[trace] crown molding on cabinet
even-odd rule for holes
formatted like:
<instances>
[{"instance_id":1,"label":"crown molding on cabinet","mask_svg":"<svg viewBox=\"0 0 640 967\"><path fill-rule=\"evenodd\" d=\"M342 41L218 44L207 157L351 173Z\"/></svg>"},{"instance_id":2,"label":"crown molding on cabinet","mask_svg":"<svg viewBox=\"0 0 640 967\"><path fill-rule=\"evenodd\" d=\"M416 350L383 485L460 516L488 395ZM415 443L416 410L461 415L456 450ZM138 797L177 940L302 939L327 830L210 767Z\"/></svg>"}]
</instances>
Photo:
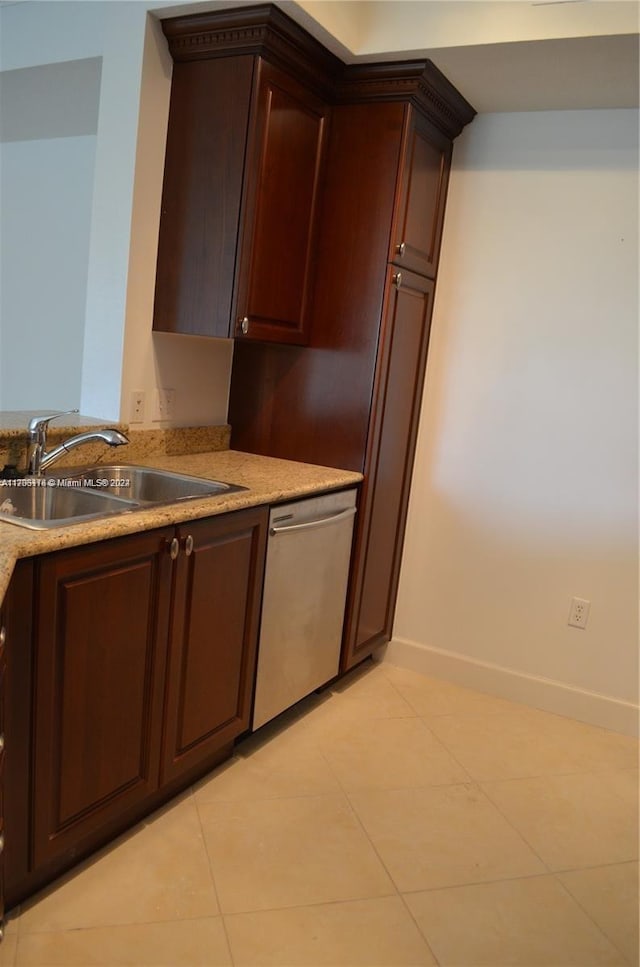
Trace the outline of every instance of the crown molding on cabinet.
<instances>
[{"instance_id":1,"label":"crown molding on cabinet","mask_svg":"<svg viewBox=\"0 0 640 967\"><path fill-rule=\"evenodd\" d=\"M243 54L257 55L283 69L291 71L327 100L337 103L408 100L450 138L455 138L476 114L475 110L429 59L392 62L363 63L347 65L272 3L257 6L170 18L161 22L174 61L189 61Z\"/></svg>"}]
</instances>

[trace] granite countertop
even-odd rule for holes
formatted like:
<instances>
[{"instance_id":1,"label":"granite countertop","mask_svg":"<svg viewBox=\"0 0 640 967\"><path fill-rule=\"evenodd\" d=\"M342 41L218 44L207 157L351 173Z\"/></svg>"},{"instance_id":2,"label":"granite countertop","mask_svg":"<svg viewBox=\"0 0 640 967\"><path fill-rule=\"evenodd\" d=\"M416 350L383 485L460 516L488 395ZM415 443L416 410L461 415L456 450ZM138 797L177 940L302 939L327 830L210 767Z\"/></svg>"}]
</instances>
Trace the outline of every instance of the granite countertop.
<instances>
[{"instance_id":1,"label":"granite countertop","mask_svg":"<svg viewBox=\"0 0 640 967\"><path fill-rule=\"evenodd\" d=\"M152 506L99 520L43 530L31 530L0 521L0 604L4 597L17 559L191 520L260 505L271 504L356 484L362 480L362 474L229 450L212 452L130 459L126 462L218 480L247 487L246 491L195 499L162 506Z\"/></svg>"}]
</instances>

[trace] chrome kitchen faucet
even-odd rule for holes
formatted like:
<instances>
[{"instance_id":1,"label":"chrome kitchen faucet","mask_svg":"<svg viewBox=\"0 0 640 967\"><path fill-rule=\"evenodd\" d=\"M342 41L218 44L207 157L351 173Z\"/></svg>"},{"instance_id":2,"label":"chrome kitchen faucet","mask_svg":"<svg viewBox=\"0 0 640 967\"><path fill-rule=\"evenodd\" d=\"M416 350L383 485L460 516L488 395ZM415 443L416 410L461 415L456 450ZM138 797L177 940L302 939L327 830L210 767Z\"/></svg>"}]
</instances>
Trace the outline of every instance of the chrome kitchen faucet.
<instances>
[{"instance_id":1,"label":"chrome kitchen faucet","mask_svg":"<svg viewBox=\"0 0 640 967\"><path fill-rule=\"evenodd\" d=\"M46 468L71 450L86 443L100 441L114 447L129 443L128 438L118 430L113 428L107 428L84 432L73 436L63 442L49 452L46 451L47 435L48 426L50 421L61 416L79 412L75 409L50 415L34 417L29 421L28 430L27 475L40 477Z\"/></svg>"}]
</instances>

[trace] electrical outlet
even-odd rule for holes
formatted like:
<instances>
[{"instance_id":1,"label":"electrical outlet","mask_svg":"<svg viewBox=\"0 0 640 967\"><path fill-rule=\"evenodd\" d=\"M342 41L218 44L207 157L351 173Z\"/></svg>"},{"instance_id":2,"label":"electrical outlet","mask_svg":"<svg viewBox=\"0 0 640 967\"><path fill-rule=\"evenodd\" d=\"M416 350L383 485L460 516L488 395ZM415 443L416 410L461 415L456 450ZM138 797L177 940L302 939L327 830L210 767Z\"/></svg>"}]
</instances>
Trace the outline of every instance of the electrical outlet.
<instances>
[{"instance_id":1,"label":"electrical outlet","mask_svg":"<svg viewBox=\"0 0 640 967\"><path fill-rule=\"evenodd\" d=\"M577 597L573 597L571 603L569 614L568 623L571 626L576 627L581 629L585 629L587 624L591 601Z\"/></svg>"},{"instance_id":2,"label":"electrical outlet","mask_svg":"<svg viewBox=\"0 0 640 967\"><path fill-rule=\"evenodd\" d=\"M164 412L165 414L164 419L169 420L173 420L175 413L175 389L164 389Z\"/></svg>"},{"instance_id":3,"label":"electrical outlet","mask_svg":"<svg viewBox=\"0 0 640 967\"><path fill-rule=\"evenodd\" d=\"M144 421L145 393L141 390L135 390L131 392L130 401L130 410L129 423L139 423Z\"/></svg>"},{"instance_id":4,"label":"electrical outlet","mask_svg":"<svg viewBox=\"0 0 640 967\"><path fill-rule=\"evenodd\" d=\"M160 388L155 391L153 421L158 422L168 421L174 418L175 396L175 389L170 389Z\"/></svg>"}]
</instances>

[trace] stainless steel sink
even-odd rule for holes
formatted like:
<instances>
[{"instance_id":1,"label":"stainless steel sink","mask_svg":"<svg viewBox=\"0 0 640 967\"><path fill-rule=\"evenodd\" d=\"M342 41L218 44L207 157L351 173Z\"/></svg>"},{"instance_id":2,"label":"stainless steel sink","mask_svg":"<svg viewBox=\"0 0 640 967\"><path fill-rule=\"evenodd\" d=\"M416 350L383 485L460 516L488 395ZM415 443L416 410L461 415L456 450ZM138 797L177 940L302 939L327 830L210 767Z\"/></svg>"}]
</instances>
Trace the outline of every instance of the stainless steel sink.
<instances>
[{"instance_id":1,"label":"stainless steel sink","mask_svg":"<svg viewBox=\"0 0 640 967\"><path fill-rule=\"evenodd\" d=\"M33 529L52 528L126 512L139 506L136 502L116 497L59 485L55 478L28 478L17 482L5 482L0 488L0 520Z\"/></svg>"},{"instance_id":2,"label":"stainless steel sink","mask_svg":"<svg viewBox=\"0 0 640 967\"><path fill-rule=\"evenodd\" d=\"M33 529L52 528L101 518L141 508L246 490L244 487L141 466L103 465L53 476L27 478L0 486L0 520Z\"/></svg>"},{"instance_id":3,"label":"stainless steel sink","mask_svg":"<svg viewBox=\"0 0 640 967\"><path fill-rule=\"evenodd\" d=\"M80 482L81 486L89 489L91 493L107 494L135 501L141 504L161 504L240 491L246 488L218 481L213 481L187 475L140 466L114 465L105 465L88 468L68 474L67 479Z\"/></svg>"}]
</instances>

